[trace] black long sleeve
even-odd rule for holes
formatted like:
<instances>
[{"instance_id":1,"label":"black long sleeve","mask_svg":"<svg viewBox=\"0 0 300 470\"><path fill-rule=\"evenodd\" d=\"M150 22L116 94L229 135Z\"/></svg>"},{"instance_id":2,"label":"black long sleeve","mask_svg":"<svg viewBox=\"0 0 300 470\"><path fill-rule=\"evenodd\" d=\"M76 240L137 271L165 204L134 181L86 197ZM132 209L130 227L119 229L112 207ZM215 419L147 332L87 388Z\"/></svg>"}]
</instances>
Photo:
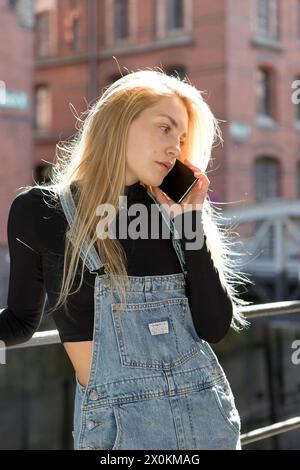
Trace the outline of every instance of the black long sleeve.
<instances>
[{"instance_id":1,"label":"black long sleeve","mask_svg":"<svg viewBox=\"0 0 300 470\"><path fill-rule=\"evenodd\" d=\"M50 309L56 303L60 289L60 278L65 245L65 235L68 225L62 210L57 211L47 205L52 198L37 188L32 188L16 197L11 206L8 219L7 234L10 259L10 270L7 308L0 310L0 339L8 346L28 341L38 328L42 318L46 294ZM206 246L192 250L186 250L187 239L181 240L185 255L187 268L187 293L196 330L200 337L210 342L217 342L225 336L231 321L231 301L223 289ZM132 276L160 275L181 273L181 267L170 239L128 239L120 240L126 254L128 274ZM53 317L62 342L73 341L87 341L93 339L94 308L94 275L85 270L82 285L78 292L70 297L68 304L69 316L63 307L53 312ZM142 188L135 184L131 187L129 203L142 202L148 207L150 215L153 201ZM190 223L186 215L186 223Z\"/></svg>"},{"instance_id":2,"label":"black long sleeve","mask_svg":"<svg viewBox=\"0 0 300 470\"><path fill-rule=\"evenodd\" d=\"M229 328L232 320L233 308L231 298L222 286L217 269L214 266L211 255L207 247L206 238L202 224L202 211L197 211L193 210L176 216L174 220L175 227L179 229L181 237L181 245L184 251L187 274L187 280L186 293L188 298L194 325L199 337L211 343L216 343L223 339ZM204 237L199 237L203 243L201 247L197 247L193 248L192 244L196 242L196 235L188 239L186 227L192 227L192 234L202 233Z\"/></svg>"},{"instance_id":3,"label":"black long sleeve","mask_svg":"<svg viewBox=\"0 0 300 470\"><path fill-rule=\"evenodd\" d=\"M34 213L28 205L26 199L19 195L14 200L10 208L7 227L7 233L10 261L10 269L9 286L7 302L7 308L0 314L0 338L5 341L6 346L12 345L28 341L39 326L41 319L46 293L43 281L42 266L41 257L38 250L38 245L35 236L36 231L34 221Z\"/></svg>"}]
</instances>

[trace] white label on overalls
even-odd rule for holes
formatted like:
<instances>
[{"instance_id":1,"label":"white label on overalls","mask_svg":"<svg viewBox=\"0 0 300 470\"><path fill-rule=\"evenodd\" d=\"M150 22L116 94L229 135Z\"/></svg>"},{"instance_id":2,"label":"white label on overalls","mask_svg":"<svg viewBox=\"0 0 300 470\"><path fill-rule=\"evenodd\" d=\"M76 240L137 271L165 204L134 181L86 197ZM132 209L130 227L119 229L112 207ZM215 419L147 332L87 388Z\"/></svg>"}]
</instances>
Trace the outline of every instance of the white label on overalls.
<instances>
[{"instance_id":1,"label":"white label on overalls","mask_svg":"<svg viewBox=\"0 0 300 470\"><path fill-rule=\"evenodd\" d=\"M159 322L148 324L151 334L152 335L165 334L169 332L168 323L168 321L162 321L164 322Z\"/></svg>"}]
</instances>

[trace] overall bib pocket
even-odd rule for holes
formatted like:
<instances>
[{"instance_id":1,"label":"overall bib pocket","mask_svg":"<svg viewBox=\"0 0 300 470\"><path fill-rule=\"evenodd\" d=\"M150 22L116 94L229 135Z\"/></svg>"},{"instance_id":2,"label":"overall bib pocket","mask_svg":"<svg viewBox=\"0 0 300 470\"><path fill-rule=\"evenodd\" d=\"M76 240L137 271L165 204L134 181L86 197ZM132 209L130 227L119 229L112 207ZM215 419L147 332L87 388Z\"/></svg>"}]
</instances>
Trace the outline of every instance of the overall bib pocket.
<instances>
[{"instance_id":1,"label":"overall bib pocket","mask_svg":"<svg viewBox=\"0 0 300 470\"><path fill-rule=\"evenodd\" d=\"M111 304L111 312L122 366L158 370L175 368L197 354L199 354L199 349L193 338L185 327L185 322L188 306L188 298L182 297L143 303L121 304Z\"/></svg>"}]
</instances>

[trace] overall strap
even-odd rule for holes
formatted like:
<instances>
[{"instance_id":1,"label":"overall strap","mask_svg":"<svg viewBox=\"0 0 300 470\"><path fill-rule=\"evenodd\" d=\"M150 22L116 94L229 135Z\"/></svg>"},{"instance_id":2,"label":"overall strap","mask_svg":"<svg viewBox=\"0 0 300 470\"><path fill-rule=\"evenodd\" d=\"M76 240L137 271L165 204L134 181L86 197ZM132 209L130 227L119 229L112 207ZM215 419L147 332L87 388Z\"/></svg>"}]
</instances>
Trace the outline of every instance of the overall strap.
<instances>
[{"instance_id":1,"label":"overall strap","mask_svg":"<svg viewBox=\"0 0 300 470\"><path fill-rule=\"evenodd\" d=\"M94 246L92 245L90 237L86 237L86 239L84 240L80 249L80 256L83 262L87 267L91 274L104 274L103 271L105 271L104 265L101 260ZM76 211L76 207L69 184L64 187L59 189L58 193L63 211L70 227L75 219ZM73 230L71 234L71 240L74 241L78 230L78 226L76 225Z\"/></svg>"}]
</instances>

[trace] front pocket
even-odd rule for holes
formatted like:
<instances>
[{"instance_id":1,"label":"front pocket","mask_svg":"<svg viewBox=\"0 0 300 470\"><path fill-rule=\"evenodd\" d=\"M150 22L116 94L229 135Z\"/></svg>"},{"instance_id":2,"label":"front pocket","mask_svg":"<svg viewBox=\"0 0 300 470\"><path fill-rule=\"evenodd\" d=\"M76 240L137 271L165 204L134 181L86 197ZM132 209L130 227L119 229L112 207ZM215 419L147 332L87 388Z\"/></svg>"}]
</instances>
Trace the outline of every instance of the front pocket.
<instances>
[{"instance_id":1,"label":"front pocket","mask_svg":"<svg viewBox=\"0 0 300 470\"><path fill-rule=\"evenodd\" d=\"M239 435L241 427L240 417L235 405L234 398L231 390L225 381L220 383L212 387L212 391L217 405L226 422L235 433Z\"/></svg>"},{"instance_id":2,"label":"front pocket","mask_svg":"<svg viewBox=\"0 0 300 470\"><path fill-rule=\"evenodd\" d=\"M130 367L161 370L164 369L170 369L178 366L197 354L199 354L199 348L185 326L187 318L188 304L188 299L185 297L143 303L123 304L111 304L111 310L115 332L117 340L120 359L123 366Z\"/></svg>"},{"instance_id":3,"label":"front pocket","mask_svg":"<svg viewBox=\"0 0 300 470\"><path fill-rule=\"evenodd\" d=\"M86 410L83 417L84 425L80 440L80 450L115 450L118 448L121 436L121 431L117 407L113 406L106 408L98 408L90 410Z\"/></svg>"}]
</instances>

